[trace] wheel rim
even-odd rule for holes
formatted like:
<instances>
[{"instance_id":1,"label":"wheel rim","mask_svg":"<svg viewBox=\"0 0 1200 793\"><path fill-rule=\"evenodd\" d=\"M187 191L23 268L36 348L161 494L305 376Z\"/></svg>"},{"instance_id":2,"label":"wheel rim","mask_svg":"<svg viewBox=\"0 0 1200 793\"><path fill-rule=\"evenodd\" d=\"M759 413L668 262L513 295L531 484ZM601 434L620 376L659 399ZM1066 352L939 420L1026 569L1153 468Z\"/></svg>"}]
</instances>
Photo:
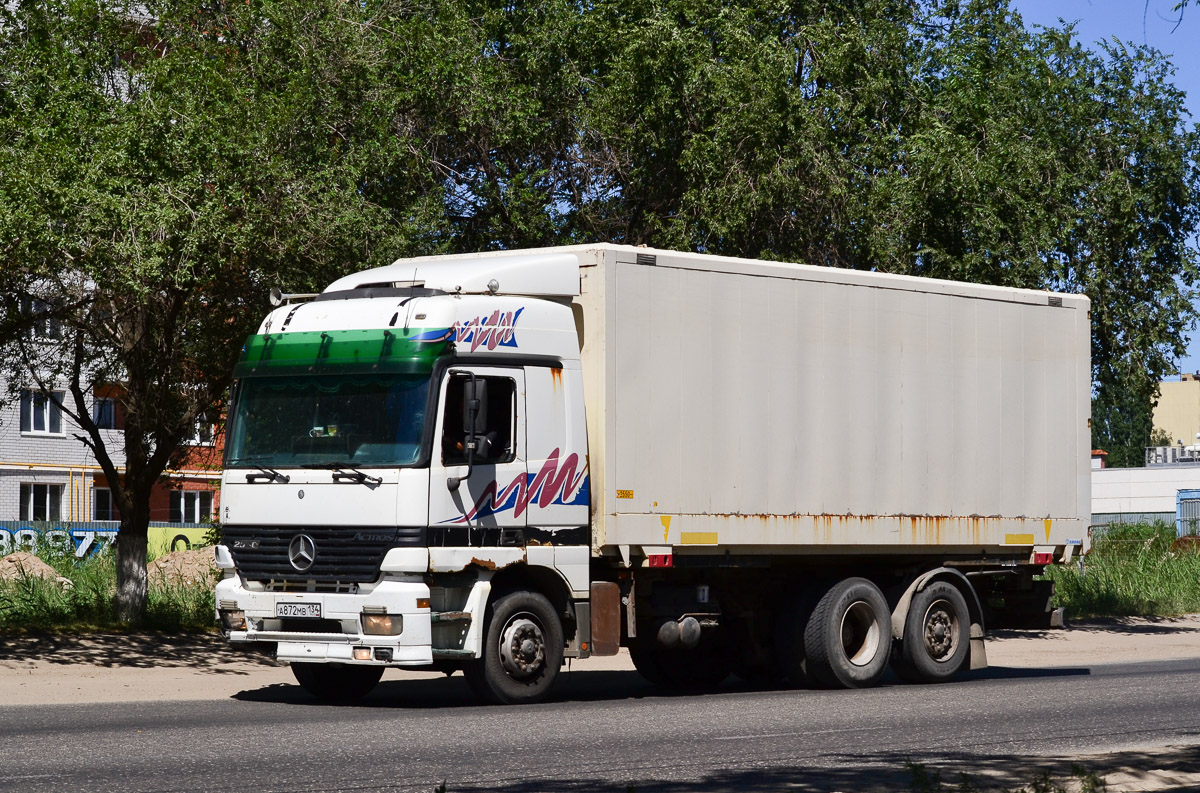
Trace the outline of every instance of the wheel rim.
<instances>
[{"instance_id":1,"label":"wheel rim","mask_svg":"<svg viewBox=\"0 0 1200 793\"><path fill-rule=\"evenodd\" d=\"M864 601L856 601L848 607L843 615L841 623L841 636L842 648L849 662L856 666L866 666L876 657L880 644L880 625L870 604Z\"/></svg>"},{"instance_id":2,"label":"wheel rim","mask_svg":"<svg viewBox=\"0 0 1200 793\"><path fill-rule=\"evenodd\" d=\"M923 622L923 639L926 652L932 660L940 662L952 657L958 646L959 628L957 612L947 600L939 599L931 603L926 611Z\"/></svg>"},{"instance_id":3,"label":"wheel rim","mask_svg":"<svg viewBox=\"0 0 1200 793\"><path fill-rule=\"evenodd\" d=\"M505 627L501 634L499 652L502 666L510 677L520 680L532 678L539 673L545 662L545 639L541 627L527 613L513 616Z\"/></svg>"}]
</instances>

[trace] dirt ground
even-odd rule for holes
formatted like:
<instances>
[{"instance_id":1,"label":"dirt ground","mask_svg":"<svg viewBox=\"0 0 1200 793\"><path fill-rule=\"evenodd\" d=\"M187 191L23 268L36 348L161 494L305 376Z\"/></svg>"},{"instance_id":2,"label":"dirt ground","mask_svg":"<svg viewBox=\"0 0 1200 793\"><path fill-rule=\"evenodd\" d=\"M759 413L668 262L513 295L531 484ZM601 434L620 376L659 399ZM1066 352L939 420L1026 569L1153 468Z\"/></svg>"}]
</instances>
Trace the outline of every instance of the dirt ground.
<instances>
[{"instance_id":1,"label":"dirt ground","mask_svg":"<svg viewBox=\"0 0 1200 793\"><path fill-rule=\"evenodd\" d=\"M94 635L90 636L0 636L0 704L21 705L226 698L243 691L295 683L289 669L267 658L235 651L217 636ZM991 666L1017 668L1069 667L1111 663L1200 657L1200 614L1183 617L1154 619L1136 618L1100 620L1075 624L1066 629L1035 632L997 631L988 640L988 659ZM575 671L601 671L633 669L624 652L616 657L587 659L573 663ZM433 674L388 670L384 680Z\"/></svg>"}]
</instances>

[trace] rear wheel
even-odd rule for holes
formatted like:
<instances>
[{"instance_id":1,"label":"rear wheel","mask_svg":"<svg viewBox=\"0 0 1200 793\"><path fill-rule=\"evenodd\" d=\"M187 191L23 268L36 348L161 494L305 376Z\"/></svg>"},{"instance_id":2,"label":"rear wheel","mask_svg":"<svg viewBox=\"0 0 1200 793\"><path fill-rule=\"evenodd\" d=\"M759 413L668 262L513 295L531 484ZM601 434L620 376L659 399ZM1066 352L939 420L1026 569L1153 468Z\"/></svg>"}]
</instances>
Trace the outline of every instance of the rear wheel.
<instances>
[{"instance_id":1,"label":"rear wheel","mask_svg":"<svg viewBox=\"0 0 1200 793\"><path fill-rule=\"evenodd\" d=\"M834 584L818 601L809 618L804 633L805 669L812 683L824 687L863 688L876 685L886 669L891 643L890 611L883 595L873 583L864 578L848 578Z\"/></svg>"},{"instance_id":2,"label":"rear wheel","mask_svg":"<svg viewBox=\"0 0 1200 793\"><path fill-rule=\"evenodd\" d=\"M370 666L306 663L292 663L291 668L296 679L306 691L321 701L343 703L355 701L362 698L372 690L379 681L384 671L383 666Z\"/></svg>"},{"instance_id":3,"label":"rear wheel","mask_svg":"<svg viewBox=\"0 0 1200 793\"><path fill-rule=\"evenodd\" d=\"M539 593L522 591L500 597L491 607L487 624L482 658L469 662L464 669L468 682L475 693L485 701L502 704L536 703L546 697L558 674L563 659L563 634L560 621L550 601Z\"/></svg>"},{"instance_id":4,"label":"rear wheel","mask_svg":"<svg viewBox=\"0 0 1200 793\"><path fill-rule=\"evenodd\" d=\"M893 666L899 676L911 682L943 682L957 673L966 660L969 650L969 614L965 598L956 587L944 580L933 583L914 595L910 603L903 637L898 655Z\"/></svg>"}]
</instances>

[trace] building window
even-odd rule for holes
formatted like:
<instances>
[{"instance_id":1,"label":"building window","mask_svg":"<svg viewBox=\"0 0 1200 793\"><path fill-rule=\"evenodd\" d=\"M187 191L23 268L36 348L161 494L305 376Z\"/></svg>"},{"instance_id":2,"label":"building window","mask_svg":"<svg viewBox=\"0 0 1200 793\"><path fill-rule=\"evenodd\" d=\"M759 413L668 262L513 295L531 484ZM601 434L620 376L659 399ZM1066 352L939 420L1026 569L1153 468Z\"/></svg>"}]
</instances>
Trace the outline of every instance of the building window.
<instances>
[{"instance_id":1,"label":"building window","mask_svg":"<svg viewBox=\"0 0 1200 793\"><path fill-rule=\"evenodd\" d=\"M95 398L93 404L93 421L98 429L116 429L115 410L115 400L111 398Z\"/></svg>"},{"instance_id":2,"label":"building window","mask_svg":"<svg viewBox=\"0 0 1200 793\"><path fill-rule=\"evenodd\" d=\"M98 487L93 490L93 520L102 521L115 521L120 519L113 500L111 489Z\"/></svg>"},{"instance_id":3,"label":"building window","mask_svg":"<svg viewBox=\"0 0 1200 793\"><path fill-rule=\"evenodd\" d=\"M59 520L63 488L61 484L21 484L20 489L20 520L53 521Z\"/></svg>"},{"instance_id":4,"label":"building window","mask_svg":"<svg viewBox=\"0 0 1200 793\"><path fill-rule=\"evenodd\" d=\"M199 523L210 520L212 516L213 493L209 491L172 491L171 494L169 523Z\"/></svg>"},{"instance_id":5,"label":"building window","mask_svg":"<svg viewBox=\"0 0 1200 793\"><path fill-rule=\"evenodd\" d=\"M26 433L61 434L61 408L62 392L39 392L25 390L21 392L20 410L21 432Z\"/></svg>"},{"instance_id":6,"label":"building window","mask_svg":"<svg viewBox=\"0 0 1200 793\"><path fill-rule=\"evenodd\" d=\"M57 339L62 337L61 325L58 319L51 315L52 304L40 299L27 299L22 301L22 311L30 321L30 336L34 338Z\"/></svg>"},{"instance_id":7,"label":"building window","mask_svg":"<svg viewBox=\"0 0 1200 793\"><path fill-rule=\"evenodd\" d=\"M197 420L193 428L191 436L185 439L184 443L190 445L212 445L214 436L214 426L205 416L201 416Z\"/></svg>"}]
</instances>

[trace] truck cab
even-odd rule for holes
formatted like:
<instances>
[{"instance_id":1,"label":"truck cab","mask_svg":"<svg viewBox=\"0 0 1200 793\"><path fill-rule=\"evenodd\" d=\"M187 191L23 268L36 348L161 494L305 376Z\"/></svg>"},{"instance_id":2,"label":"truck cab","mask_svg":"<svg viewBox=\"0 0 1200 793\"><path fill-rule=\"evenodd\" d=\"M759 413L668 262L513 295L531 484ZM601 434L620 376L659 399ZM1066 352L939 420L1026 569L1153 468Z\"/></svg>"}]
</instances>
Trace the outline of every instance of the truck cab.
<instances>
[{"instance_id":1,"label":"truck cab","mask_svg":"<svg viewBox=\"0 0 1200 793\"><path fill-rule=\"evenodd\" d=\"M215 592L219 616L231 642L272 645L278 658L292 664L301 683L320 697L345 697L369 690L387 665L465 669L474 687L490 700L517 701L540 697L552 681L564 653L587 654L587 628L574 607L589 591L589 486L578 346L569 300L579 289L575 256L548 255L436 268L436 281L409 268L385 267L340 280L314 298L280 304L247 341L235 373L228 423L218 563L227 573ZM514 612L495 631L504 651L484 653L486 623L511 606Z\"/></svg>"}]
</instances>

